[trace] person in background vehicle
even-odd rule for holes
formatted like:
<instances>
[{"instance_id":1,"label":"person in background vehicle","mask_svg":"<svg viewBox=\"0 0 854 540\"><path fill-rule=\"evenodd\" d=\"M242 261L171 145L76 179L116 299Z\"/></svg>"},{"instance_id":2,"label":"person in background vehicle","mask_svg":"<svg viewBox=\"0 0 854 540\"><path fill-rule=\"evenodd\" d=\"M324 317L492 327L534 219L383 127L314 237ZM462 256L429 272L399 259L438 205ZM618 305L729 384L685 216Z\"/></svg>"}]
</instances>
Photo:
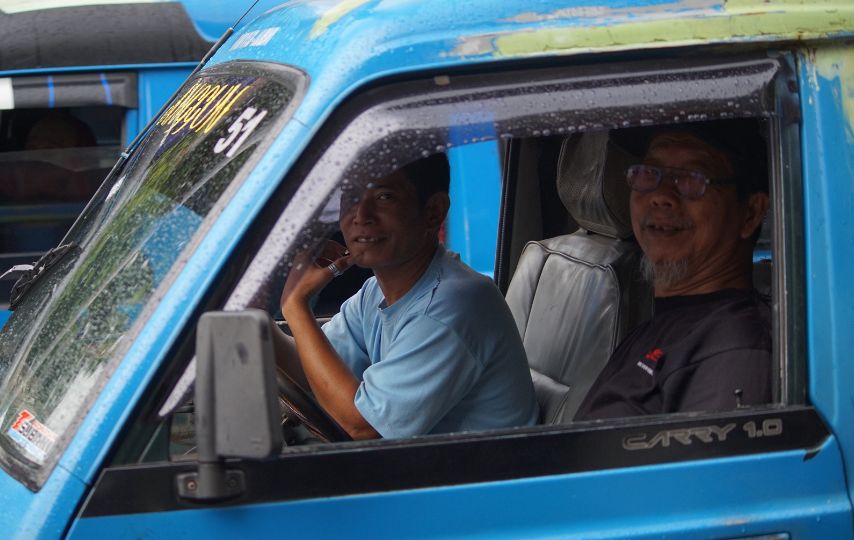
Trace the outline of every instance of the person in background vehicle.
<instances>
[{"instance_id":1,"label":"person in background vehicle","mask_svg":"<svg viewBox=\"0 0 854 540\"><path fill-rule=\"evenodd\" d=\"M41 150L84 147L96 146L96 140L89 127L82 121L67 112L59 110L51 110L33 124L26 136L25 145L25 150Z\"/></svg>"},{"instance_id":2,"label":"person in background vehicle","mask_svg":"<svg viewBox=\"0 0 854 540\"><path fill-rule=\"evenodd\" d=\"M73 172L81 158L73 149L96 146L96 140L90 128L82 121L64 110L51 110L39 117L29 128L24 139L23 152L19 154L18 161L5 163L0 171L0 196L1 200L40 204L88 200L97 186L83 180ZM50 159L52 151L60 150L60 159Z\"/></svg>"},{"instance_id":3,"label":"person in background vehicle","mask_svg":"<svg viewBox=\"0 0 854 540\"><path fill-rule=\"evenodd\" d=\"M642 164L631 166L626 173L631 191L630 204L633 232L644 253L644 272L654 282L654 317L631 332L617 348L575 415L576 420L688 411L717 411L771 401L771 343L769 306L752 287L752 254L768 204L765 144L753 120L660 130L652 135Z\"/></svg>"},{"instance_id":4,"label":"person in background vehicle","mask_svg":"<svg viewBox=\"0 0 854 540\"><path fill-rule=\"evenodd\" d=\"M470 269L439 243L438 233L448 211L449 165L443 153L412 163L370 185L356 197L342 197L340 223L347 247L328 241L320 258L312 262L308 254L299 255L285 286L280 305L293 335L300 363L293 362L294 352L280 354L280 363L300 384L307 385L323 408L353 439L403 437L423 434L479 430L536 424L538 410L524 349L511 314L494 282ZM344 302L339 313L321 328L310 309L310 299L335 277L353 265L372 269L374 274L355 295ZM279 352L286 334L279 333Z\"/></svg>"}]
</instances>

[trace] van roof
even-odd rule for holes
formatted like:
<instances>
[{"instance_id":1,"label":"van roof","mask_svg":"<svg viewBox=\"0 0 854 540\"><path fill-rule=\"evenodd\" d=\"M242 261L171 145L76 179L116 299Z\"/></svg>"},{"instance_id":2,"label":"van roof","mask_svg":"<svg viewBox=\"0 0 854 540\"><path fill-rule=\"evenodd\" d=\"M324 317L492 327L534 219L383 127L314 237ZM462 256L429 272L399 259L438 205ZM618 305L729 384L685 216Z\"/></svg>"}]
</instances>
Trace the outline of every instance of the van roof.
<instances>
[{"instance_id":1,"label":"van roof","mask_svg":"<svg viewBox=\"0 0 854 540\"><path fill-rule=\"evenodd\" d=\"M849 0L828 0L819 4L809 0L469 0L448 2L432 0L293 0L268 11L238 31L211 59L210 66L232 60L257 60L288 64L304 71L310 79L309 90L294 117L304 125L315 126L356 88L383 77L428 70L440 70L485 62L537 57L731 43L764 43L829 40L854 35L854 4Z\"/></svg>"},{"instance_id":2,"label":"van roof","mask_svg":"<svg viewBox=\"0 0 854 540\"><path fill-rule=\"evenodd\" d=\"M819 40L854 34L854 4L849 0L630 0L470 0L444 3L433 0L294 0L277 7L244 28L225 48L229 53L218 58L262 57L298 66L313 76L334 67L346 73L383 73L481 61L488 59L688 46L720 43Z\"/></svg>"}]
</instances>

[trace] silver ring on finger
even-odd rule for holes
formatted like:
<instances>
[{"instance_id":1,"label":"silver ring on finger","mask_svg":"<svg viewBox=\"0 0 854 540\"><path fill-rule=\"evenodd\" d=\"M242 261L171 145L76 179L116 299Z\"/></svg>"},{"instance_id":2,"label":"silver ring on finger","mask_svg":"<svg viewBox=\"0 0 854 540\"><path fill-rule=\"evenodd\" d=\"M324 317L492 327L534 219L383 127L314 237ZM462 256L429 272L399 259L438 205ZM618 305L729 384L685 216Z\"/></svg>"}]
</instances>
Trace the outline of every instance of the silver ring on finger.
<instances>
[{"instance_id":1,"label":"silver ring on finger","mask_svg":"<svg viewBox=\"0 0 854 540\"><path fill-rule=\"evenodd\" d=\"M335 278L343 274L343 272L335 263L335 262L330 263L327 267L330 271L332 273L332 277Z\"/></svg>"}]
</instances>

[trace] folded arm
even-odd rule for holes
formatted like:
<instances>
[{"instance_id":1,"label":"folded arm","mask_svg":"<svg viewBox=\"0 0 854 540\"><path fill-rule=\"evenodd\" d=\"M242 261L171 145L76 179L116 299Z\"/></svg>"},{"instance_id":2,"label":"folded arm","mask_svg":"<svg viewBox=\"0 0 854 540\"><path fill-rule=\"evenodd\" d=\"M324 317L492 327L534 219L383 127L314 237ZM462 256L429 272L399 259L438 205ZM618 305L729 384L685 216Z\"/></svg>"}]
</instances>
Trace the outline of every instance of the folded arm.
<instances>
[{"instance_id":1,"label":"folded arm","mask_svg":"<svg viewBox=\"0 0 854 540\"><path fill-rule=\"evenodd\" d=\"M324 409L354 440L380 438L379 434L364 418L356 407L354 401L360 382L353 374L328 340L318 324L310 307L310 299L326 285L333 277L329 269L298 257L294 269L283 291L281 309L294 337L291 343L283 333L276 339L277 358L282 353L279 365L290 373L296 373L295 380L300 384L307 383L317 400ZM351 266L349 257L342 256L332 259L342 272ZM299 361L294 362L294 355Z\"/></svg>"}]
</instances>

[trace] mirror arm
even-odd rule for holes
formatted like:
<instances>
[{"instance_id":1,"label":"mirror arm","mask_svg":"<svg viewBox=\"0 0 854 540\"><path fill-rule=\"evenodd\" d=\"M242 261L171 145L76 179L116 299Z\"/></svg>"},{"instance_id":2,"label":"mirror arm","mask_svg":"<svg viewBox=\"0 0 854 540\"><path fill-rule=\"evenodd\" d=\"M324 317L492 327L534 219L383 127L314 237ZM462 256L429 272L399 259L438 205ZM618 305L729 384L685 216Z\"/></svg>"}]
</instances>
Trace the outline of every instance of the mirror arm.
<instances>
[{"instance_id":1,"label":"mirror arm","mask_svg":"<svg viewBox=\"0 0 854 540\"><path fill-rule=\"evenodd\" d=\"M197 334L197 374L195 387L194 408L198 454L198 471L177 475L176 480L179 497L200 502L206 501L214 502L236 497L245 491L245 482L242 471L226 469L224 459L216 453L216 430L213 353L213 345L207 338L210 334L201 330L201 322Z\"/></svg>"},{"instance_id":2,"label":"mirror arm","mask_svg":"<svg viewBox=\"0 0 854 540\"><path fill-rule=\"evenodd\" d=\"M215 502L232 498L241 495L245 490L245 480L241 470L227 470L223 458L216 454L216 424L214 410L213 376L211 362L200 361L198 365L195 398L195 423L197 427L198 461L198 471L178 475L176 479L179 497L200 502L204 501Z\"/></svg>"},{"instance_id":3,"label":"mirror arm","mask_svg":"<svg viewBox=\"0 0 854 540\"><path fill-rule=\"evenodd\" d=\"M237 497L246 492L245 476L241 470L226 467L225 457L262 460L278 455L283 443L275 370L275 355L271 333L272 321L267 313L259 310L248 310L237 312L209 312L202 315L197 326L196 346L195 421L198 450L198 471L176 475L177 490L180 497L201 502L215 502Z\"/></svg>"}]
</instances>

